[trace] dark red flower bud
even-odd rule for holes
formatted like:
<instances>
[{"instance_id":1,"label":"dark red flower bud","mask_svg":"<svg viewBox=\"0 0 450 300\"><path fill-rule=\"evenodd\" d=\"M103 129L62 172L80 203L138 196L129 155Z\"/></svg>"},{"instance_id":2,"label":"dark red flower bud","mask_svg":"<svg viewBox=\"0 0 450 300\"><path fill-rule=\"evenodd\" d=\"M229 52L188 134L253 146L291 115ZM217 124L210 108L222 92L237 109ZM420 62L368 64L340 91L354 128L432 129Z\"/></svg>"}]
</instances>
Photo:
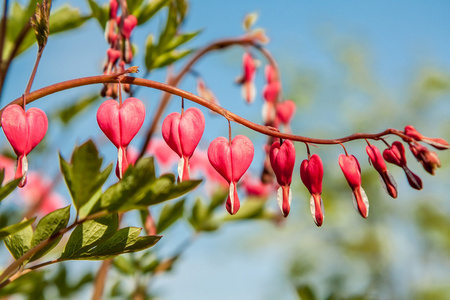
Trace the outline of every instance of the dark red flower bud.
<instances>
[{"instance_id":1,"label":"dark red flower bud","mask_svg":"<svg viewBox=\"0 0 450 300\"><path fill-rule=\"evenodd\" d=\"M434 171L437 167L441 167L441 164L439 159L436 153L430 150L424 146L418 143L413 143L415 144L410 144L410 149L413 154L416 158L422 165L427 172L433 175L434 175Z\"/></svg>"},{"instance_id":2,"label":"dark red flower bud","mask_svg":"<svg viewBox=\"0 0 450 300\"><path fill-rule=\"evenodd\" d=\"M418 190L422 190L422 182L420 178L416 175L407 167L404 147L402 143L398 141L395 141L390 148L384 150L383 155L384 159L388 162L396 165L400 167L404 170L406 176L411 187Z\"/></svg>"},{"instance_id":3,"label":"dark red flower bud","mask_svg":"<svg viewBox=\"0 0 450 300\"><path fill-rule=\"evenodd\" d=\"M311 194L310 201L310 210L315 223L317 226L321 226L323 222L324 217L324 213L323 202L321 197L322 189L323 169L323 165L321 159L317 154L314 154L308 159L303 160L300 169L300 175L303 183L307 188Z\"/></svg>"},{"instance_id":4,"label":"dark red flower bud","mask_svg":"<svg viewBox=\"0 0 450 300\"><path fill-rule=\"evenodd\" d=\"M353 202L356 209L358 210L362 217L367 218L369 211L369 202L365 192L361 186L361 171L359 163L354 155L347 156L343 154L339 156L339 164L349 185L352 189L353 195Z\"/></svg>"},{"instance_id":5,"label":"dark red flower bud","mask_svg":"<svg viewBox=\"0 0 450 300\"><path fill-rule=\"evenodd\" d=\"M295 164L295 148L293 143L289 140L285 140L281 145L278 141L274 142L271 147L270 152L270 160L272 168L276 176L277 181L280 186L278 190L277 199L278 203L284 217L287 217L290 211L290 206L292 198L292 194L290 186L292 178L293 169Z\"/></svg>"},{"instance_id":6,"label":"dark red flower bud","mask_svg":"<svg viewBox=\"0 0 450 300\"><path fill-rule=\"evenodd\" d=\"M394 178L388 170L382 155L377 147L373 145L369 145L366 147L366 151L369 157L370 162L378 172L380 176L380 180L385 190L391 197L396 198L397 196L397 185Z\"/></svg>"},{"instance_id":7,"label":"dark red flower bud","mask_svg":"<svg viewBox=\"0 0 450 300\"><path fill-rule=\"evenodd\" d=\"M449 144L446 140L439 138L432 138L426 137L419 133L413 126L409 125L405 127L405 132L404 130L405 135L409 136L417 141L422 141L429 144L434 147L440 150L450 149L449 148Z\"/></svg>"}]
</instances>

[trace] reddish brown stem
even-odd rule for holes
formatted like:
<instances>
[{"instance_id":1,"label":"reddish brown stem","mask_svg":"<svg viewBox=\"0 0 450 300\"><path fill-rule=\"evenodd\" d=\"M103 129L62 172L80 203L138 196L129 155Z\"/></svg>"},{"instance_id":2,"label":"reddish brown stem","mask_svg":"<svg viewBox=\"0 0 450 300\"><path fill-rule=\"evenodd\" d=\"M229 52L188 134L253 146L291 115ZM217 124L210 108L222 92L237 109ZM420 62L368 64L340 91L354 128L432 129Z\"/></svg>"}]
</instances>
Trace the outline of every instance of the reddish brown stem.
<instances>
[{"instance_id":1,"label":"reddish brown stem","mask_svg":"<svg viewBox=\"0 0 450 300\"><path fill-rule=\"evenodd\" d=\"M405 140L410 142L411 138L405 135L402 131L394 129L387 129L382 132L373 134L365 133L356 133L345 137L334 139L323 139L311 138L298 135L288 134L271 129L271 127L260 125L247 120L219 106L189 92L182 90L170 85L146 79L125 76L120 78L121 83L125 83L157 89L192 101L209 109L223 116L228 120L238 123L248 128L266 135L300 142L315 144L334 144L345 143L353 140L364 139L369 139L378 140L387 135L396 135ZM64 90L87 85L105 83L119 83L118 75L100 75L98 76L86 77L65 81L48 86L27 94L27 104L48 95ZM10 102L22 105L22 96ZM3 112L4 108L0 110L0 117Z\"/></svg>"}]
</instances>

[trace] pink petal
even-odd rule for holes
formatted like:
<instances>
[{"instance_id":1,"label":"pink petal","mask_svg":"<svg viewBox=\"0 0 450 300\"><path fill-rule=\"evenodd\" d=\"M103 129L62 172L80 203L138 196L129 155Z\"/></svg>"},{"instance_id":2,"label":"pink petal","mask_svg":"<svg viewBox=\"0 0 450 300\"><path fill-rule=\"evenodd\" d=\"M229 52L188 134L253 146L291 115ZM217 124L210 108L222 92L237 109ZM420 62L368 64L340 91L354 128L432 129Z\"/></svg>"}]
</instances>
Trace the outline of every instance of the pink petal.
<instances>
[{"instance_id":1,"label":"pink petal","mask_svg":"<svg viewBox=\"0 0 450 300\"><path fill-rule=\"evenodd\" d=\"M121 145L126 148L130 142L136 135L140 129L145 119L145 107L142 102L138 99L133 97L129 97L122 104L122 106L119 110L121 131Z\"/></svg>"},{"instance_id":2,"label":"pink petal","mask_svg":"<svg viewBox=\"0 0 450 300\"><path fill-rule=\"evenodd\" d=\"M295 163L295 148L293 143L289 140L285 140L282 145L277 141L272 144L270 151L270 159L271 165L277 178L278 184L282 186L290 184L292 179L292 175Z\"/></svg>"}]
</instances>

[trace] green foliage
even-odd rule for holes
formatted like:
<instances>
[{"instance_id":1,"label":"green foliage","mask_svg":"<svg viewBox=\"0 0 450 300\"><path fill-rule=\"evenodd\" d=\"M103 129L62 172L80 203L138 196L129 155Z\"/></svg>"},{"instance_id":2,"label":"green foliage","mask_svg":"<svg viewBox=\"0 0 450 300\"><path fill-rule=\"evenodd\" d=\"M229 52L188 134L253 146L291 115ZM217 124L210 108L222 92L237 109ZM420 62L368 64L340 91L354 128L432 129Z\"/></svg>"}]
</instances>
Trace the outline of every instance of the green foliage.
<instances>
[{"instance_id":1,"label":"green foliage","mask_svg":"<svg viewBox=\"0 0 450 300\"><path fill-rule=\"evenodd\" d=\"M102 28L102 30L105 30L106 25L109 19L109 6L110 5L106 4L101 7L93 0L87 0L88 3L91 10L91 16L97 20L99 24Z\"/></svg>"},{"instance_id":2,"label":"green foliage","mask_svg":"<svg viewBox=\"0 0 450 300\"><path fill-rule=\"evenodd\" d=\"M145 6L140 8L141 9L137 9L138 5L134 5L131 10L132 14L136 16L139 25L143 24L149 20L159 11L170 3L170 0L154 0L152 1L147 1ZM132 3L137 2L142 3L142 1L131 1L127 1Z\"/></svg>"},{"instance_id":3,"label":"green foliage","mask_svg":"<svg viewBox=\"0 0 450 300\"><path fill-rule=\"evenodd\" d=\"M197 232L204 231L213 231L218 229L220 225L220 221L213 218L212 210L210 211L208 206L201 201L200 199L196 199L195 203L192 209L191 215L188 220L192 226Z\"/></svg>"},{"instance_id":4,"label":"green foliage","mask_svg":"<svg viewBox=\"0 0 450 300\"><path fill-rule=\"evenodd\" d=\"M58 111L56 111L54 115L62 121L65 126L75 117L81 112L92 106L93 102L94 103L100 98L98 93L94 93L96 94L89 95L85 97L77 97L71 101L69 105Z\"/></svg>"},{"instance_id":5,"label":"green foliage","mask_svg":"<svg viewBox=\"0 0 450 300\"><path fill-rule=\"evenodd\" d=\"M12 192L13 192L21 180L21 178L15 179L9 182L5 185L2 184L4 176L4 171L3 168L0 172L1 178L2 179L0 182L0 202L7 196Z\"/></svg>"},{"instance_id":6,"label":"green foliage","mask_svg":"<svg viewBox=\"0 0 450 300\"><path fill-rule=\"evenodd\" d=\"M20 231L26 227L30 225L34 222L36 218L33 218L29 220L24 219L22 222L5 227L0 229L0 241L4 239L4 238L17 232Z\"/></svg>"},{"instance_id":7,"label":"green foliage","mask_svg":"<svg viewBox=\"0 0 450 300\"><path fill-rule=\"evenodd\" d=\"M109 214L109 215L92 220L86 221L76 227L70 237L60 258L61 259L75 259L86 253L90 249L110 238L117 231L118 225L118 217L117 213Z\"/></svg>"},{"instance_id":8,"label":"green foliage","mask_svg":"<svg viewBox=\"0 0 450 300\"><path fill-rule=\"evenodd\" d=\"M37 225L32 238L31 244L31 248L36 246L48 238L52 239L54 235L67 226L70 216L70 206L56 210L50 213L42 218ZM37 252L31 257L31 261L35 260L43 256L57 245L62 237L62 234L52 240L43 248Z\"/></svg>"},{"instance_id":9,"label":"green foliage","mask_svg":"<svg viewBox=\"0 0 450 300\"><path fill-rule=\"evenodd\" d=\"M183 215L185 199L183 199L173 204L169 203L164 206L160 214L160 216L156 227L157 229L158 234L162 233L163 231L169 227L175 222Z\"/></svg>"},{"instance_id":10,"label":"green foliage","mask_svg":"<svg viewBox=\"0 0 450 300\"><path fill-rule=\"evenodd\" d=\"M40 50L44 48L47 42L49 34L49 19L51 4L44 0L42 4L36 3L36 9L35 14L31 17L30 21L33 28L35 32L36 39Z\"/></svg>"},{"instance_id":11,"label":"green foliage","mask_svg":"<svg viewBox=\"0 0 450 300\"><path fill-rule=\"evenodd\" d=\"M187 181L176 184L174 174L166 174L158 178L155 177L154 163L152 158L144 158L137 161L135 166L130 166L125 173L123 179L110 187L102 194L99 200L93 207L90 213L98 212L102 210L115 211L126 211L134 209L141 209L151 205L157 204L180 196L194 189L202 181Z\"/></svg>"},{"instance_id":12,"label":"green foliage","mask_svg":"<svg viewBox=\"0 0 450 300\"><path fill-rule=\"evenodd\" d=\"M74 206L78 210L84 205L99 191L111 172L112 168L112 163L102 171L100 171L103 159L99 155L98 150L91 139L80 146L75 147L71 159L70 164L65 161L60 154L60 166L66 183L68 187L73 200Z\"/></svg>"},{"instance_id":13,"label":"green foliage","mask_svg":"<svg viewBox=\"0 0 450 300\"><path fill-rule=\"evenodd\" d=\"M142 228L130 227L119 229L114 235L104 242L80 255L78 257L74 257L71 259L98 260L106 259L121 254L143 250L153 246L160 240L161 236L139 236Z\"/></svg>"},{"instance_id":14,"label":"green foliage","mask_svg":"<svg viewBox=\"0 0 450 300\"><path fill-rule=\"evenodd\" d=\"M31 244L33 236L33 230L31 224L28 224L25 228L5 238L5 244L8 249L12 255L16 260L29 250L31 249Z\"/></svg>"}]
</instances>

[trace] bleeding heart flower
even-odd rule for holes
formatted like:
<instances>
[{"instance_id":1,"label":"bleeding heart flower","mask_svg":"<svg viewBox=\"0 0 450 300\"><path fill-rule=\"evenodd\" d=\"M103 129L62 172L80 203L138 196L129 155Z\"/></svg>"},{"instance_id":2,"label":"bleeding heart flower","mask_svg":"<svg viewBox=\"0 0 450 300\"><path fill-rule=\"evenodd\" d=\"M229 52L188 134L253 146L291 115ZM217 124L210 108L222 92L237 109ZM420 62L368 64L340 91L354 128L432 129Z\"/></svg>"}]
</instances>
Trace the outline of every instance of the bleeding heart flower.
<instances>
[{"instance_id":1,"label":"bleeding heart flower","mask_svg":"<svg viewBox=\"0 0 450 300\"><path fill-rule=\"evenodd\" d=\"M136 17L133 15L129 15L124 19L122 29L122 35L126 38L124 39L129 39L131 35L133 29L134 29L138 22Z\"/></svg>"},{"instance_id":2,"label":"bleeding heart flower","mask_svg":"<svg viewBox=\"0 0 450 300\"><path fill-rule=\"evenodd\" d=\"M175 154L162 138L152 138L146 150L147 154L154 156L159 164L160 169L160 173L166 173L172 170L172 168L179 160L179 159L176 153Z\"/></svg>"},{"instance_id":3,"label":"bleeding heart flower","mask_svg":"<svg viewBox=\"0 0 450 300\"><path fill-rule=\"evenodd\" d=\"M296 109L296 105L294 101L290 100L287 100L281 103L277 103L276 108L276 127L279 127L278 123L281 123L285 128L287 132L290 132L290 124L295 113Z\"/></svg>"},{"instance_id":4,"label":"bleeding heart flower","mask_svg":"<svg viewBox=\"0 0 450 300\"><path fill-rule=\"evenodd\" d=\"M417 141L422 141L431 145L436 148L440 150L444 150L449 148L449 144L446 140L439 138L432 138L426 137L419 133L413 126L409 125L405 127L405 132L404 130L405 135L409 136Z\"/></svg>"},{"instance_id":5,"label":"bleeding heart flower","mask_svg":"<svg viewBox=\"0 0 450 300\"><path fill-rule=\"evenodd\" d=\"M125 100L120 107L118 102L114 100L107 100L101 104L97 112L97 120L100 128L108 138L118 149L118 159L116 169L116 174L119 179L122 179L123 175L129 164L127 159L126 148L141 128L145 118L145 108L142 102L136 98L130 97Z\"/></svg>"},{"instance_id":6,"label":"bleeding heart flower","mask_svg":"<svg viewBox=\"0 0 450 300\"><path fill-rule=\"evenodd\" d=\"M383 155L384 159L388 162L396 165L400 167L404 170L406 176L411 187L418 190L422 190L422 183L421 179L408 168L405 155L405 150L403 145L400 141L395 141L390 148L384 150Z\"/></svg>"},{"instance_id":7,"label":"bleeding heart flower","mask_svg":"<svg viewBox=\"0 0 450 300\"><path fill-rule=\"evenodd\" d=\"M171 149L179 155L180 161L178 167L179 180L182 181L189 180L190 176L189 165L189 159L193 154L203 134L205 126L205 120L203 114L199 109L194 107L188 109L182 114L175 112L168 115L164 120L162 126L162 136Z\"/></svg>"},{"instance_id":8,"label":"bleeding heart flower","mask_svg":"<svg viewBox=\"0 0 450 300\"><path fill-rule=\"evenodd\" d=\"M356 209L358 210L362 217L367 218L369 211L369 202L365 192L361 186L361 171L359 163L354 155L347 155L341 154L339 157L339 164L349 185L352 189L353 194L353 202Z\"/></svg>"},{"instance_id":9,"label":"bleeding heart flower","mask_svg":"<svg viewBox=\"0 0 450 300\"><path fill-rule=\"evenodd\" d=\"M30 108L26 113L22 107L16 104L10 104L4 110L1 119L2 126L7 139L10 143L18 157L15 178L23 178L18 187L23 187L26 183L26 176L28 168L27 156L35 146L36 147L46 134L48 126L48 122L46 114L41 110L37 108Z\"/></svg>"},{"instance_id":10,"label":"bleeding heart flower","mask_svg":"<svg viewBox=\"0 0 450 300\"><path fill-rule=\"evenodd\" d=\"M216 170L229 184L229 195L226 202L226 208L231 215L235 214L239 209L240 205L236 187L236 184L246 171L252 162L254 154L254 148L252 142L246 136L238 135L230 142L224 137L219 137L212 141L208 149L208 157L211 164Z\"/></svg>"},{"instance_id":11,"label":"bleeding heart flower","mask_svg":"<svg viewBox=\"0 0 450 300\"><path fill-rule=\"evenodd\" d=\"M395 180L387 168L384 160L379 150L376 146L370 144L366 147L366 151L369 157L369 161L377 171L380 177L380 182L382 183L383 187L388 194L393 198L397 198L397 185Z\"/></svg>"},{"instance_id":12,"label":"bleeding heart flower","mask_svg":"<svg viewBox=\"0 0 450 300\"><path fill-rule=\"evenodd\" d=\"M245 175L241 180L241 185L247 196L252 196L260 198L265 198L273 191L275 187L271 184L263 183L260 178L257 178L251 175Z\"/></svg>"},{"instance_id":13,"label":"bleeding heart flower","mask_svg":"<svg viewBox=\"0 0 450 300\"><path fill-rule=\"evenodd\" d=\"M278 204L284 217L289 216L291 202L292 198L292 194L290 186L292 178L292 175L295 163L295 148L293 143L289 140L286 140L281 144L277 141L273 143L270 149L270 160L272 168L276 176L277 181L280 186L278 190L277 197Z\"/></svg>"},{"instance_id":14,"label":"bleeding heart flower","mask_svg":"<svg viewBox=\"0 0 450 300\"><path fill-rule=\"evenodd\" d=\"M278 76L272 65L267 65L265 69L266 80L266 84L264 88L263 89L263 96L266 102L276 102L278 98L279 93L281 89L281 84L278 78Z\"/></svg>"},{"instance_id":15,"label":"bleeding heart flower","mask_svg":"<svg viewBox=\"0 0 450 300\"><path fill-rule=\"evenodd\" d=\"M109 2L110 12L109 10L110 19L118 17L117 16L118 4L117 0L110 0Z\"/></svg>"},{"instance_id":16,"label":"bleeding heart flower","mask_svg":"<svg viewBox=\"0 0 450 300\"><path fill-rule=\"evenodd\" d=\"M433 175L434 175L434 170L439 167L441 167L441 164L439 159L436 153L432 151L431 151L426 147L418 143L412 143L409 148L418 161L422 164L423 168L429 173Z\"/></svg>"},{"instance_id":17,"label":"bleeding heart flower","mask_svg":"<svg viewBox=\"0 0 450 300\"><path fill-rule=\"evenodd\" d=\"M236 80L237 83L242 85L242 94L243 98L248 102L246 103L252 103L256 95L256 91L254 81L256 70L259 64L258 60L253 59L252 55L248 52L245 52L243 56L243 75Z\"/></svg>"},{"instance_id":18,"label":"bleeding heart flower","mask_svg":"<svg viewBox=\"0 0 450 300\"><path fill-rule=\"evenodd\" d=\"M323 202L321 197L322 189L323 169L323 165L321 159L317 154L314 154L308 159L303 160L300 169L300 175L303 183L309 191L311 195L310 200L310 210L314 221L316 225L320 227L322 225L324 217L324 211Z\"/></svg>"}]
</instances>

